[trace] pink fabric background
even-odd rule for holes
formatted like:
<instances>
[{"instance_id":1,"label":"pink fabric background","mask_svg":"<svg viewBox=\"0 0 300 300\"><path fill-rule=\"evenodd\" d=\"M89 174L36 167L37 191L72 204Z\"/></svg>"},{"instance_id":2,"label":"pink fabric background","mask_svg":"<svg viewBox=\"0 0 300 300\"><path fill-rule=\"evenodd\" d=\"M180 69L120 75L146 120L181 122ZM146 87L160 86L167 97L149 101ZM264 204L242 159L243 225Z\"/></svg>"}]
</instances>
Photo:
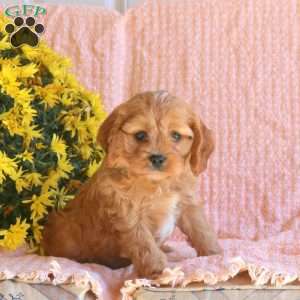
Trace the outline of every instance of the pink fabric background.
<instances>
[{"instance_id":1,"label":"pink fabric background","mask_svg":"<svg viewBox=\"0 0 300 300\"><path fill-rule=\"evenodd\" d=\"M299 1L290 0L218 1L174 1L150 1L138 8L129 10L124 17L112 11L90 8L58 7L50 9L46 20L46 39L54 49L69 56L73 60L76 74L85 86L101 93L107 110L111 111L118 104L136 93L147 90L166 89L191 103L215 134L216 148L208 169L201 178L201 195L206 204L206 212L221 238L231 238L256 240L270 237L288 229L297 228L297 220L300 210L300 118L299 83L300 64L299 37Z\"/></svg>"},{"instance_id":2,"label":"pink fabric background","mask_svg":"<svg viewBox=\"0 0 300 300\"><path fill-rule=\"evenodd\" d=\"M43 21L46 28L45 38L55 50L70 57L74 63L74 71L80 80L87 88L101 93L107 110L111 111L115 106L138 92L149 90L165 89L191 103L208 126L215 134L216 148L207 170L201 177L199 187L208 218L217 231L225 252L225 257L193 258L181 262L186 279L204 280L203 273L213 277L208 282L224 279L229 273L233 275L241 269L248 269L253 280L259 283L264 283L270 280L274 283L283 283L297 279L300 272L300 242L299 238L300 204L300 15L300 0L186 0L160 1L148 1L122 16L115 12L93 7L49 7L47 16ZM243 261L235 271L230 270L231 258L240 256ZM120 287L103 278L102 287L115 291ZM119 273L121 283L130 273L130 269ZM187 256L193 257L194 253L185 242L177 242L185 244ZM186 255L178 250L175 256Z\"/></svg>"}]
</instances>

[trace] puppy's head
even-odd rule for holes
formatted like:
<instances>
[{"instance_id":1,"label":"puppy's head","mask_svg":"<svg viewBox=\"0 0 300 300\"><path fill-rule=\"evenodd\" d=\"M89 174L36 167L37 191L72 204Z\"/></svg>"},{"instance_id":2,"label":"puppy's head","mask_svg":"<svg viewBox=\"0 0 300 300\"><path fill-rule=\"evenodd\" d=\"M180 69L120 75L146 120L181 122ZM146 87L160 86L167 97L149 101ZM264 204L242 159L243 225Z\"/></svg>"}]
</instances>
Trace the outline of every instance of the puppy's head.
<instances>
[{"instance_id":1,"label":"puppy's head","mask_svg":"<svg viewBox=\"0 0 300 300\"><path fill-rule=\"evenodd\" d=\"M180 175L189 167L195 175L199 175L207 166L207 161L214 147L211 133L196 115L188 104L162 91L163 92L148 92L137 95L128 101L118 106L103 123L98 132L98 141L107 153L106 160L106 164L110 167L117 167L129 169L131 173L140 176L145 176L150 179L155 180L160 180L168 177Z\"/></svg>"}]
</instances>

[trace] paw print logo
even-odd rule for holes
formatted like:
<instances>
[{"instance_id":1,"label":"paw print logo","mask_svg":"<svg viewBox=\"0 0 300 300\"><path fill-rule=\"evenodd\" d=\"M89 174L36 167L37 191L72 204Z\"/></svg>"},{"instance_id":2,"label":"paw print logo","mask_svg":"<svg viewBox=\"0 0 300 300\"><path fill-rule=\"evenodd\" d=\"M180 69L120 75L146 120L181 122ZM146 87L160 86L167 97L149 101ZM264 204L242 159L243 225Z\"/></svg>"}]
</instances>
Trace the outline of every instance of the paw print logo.
<instances>
[{"instance_id":1,"label":"paw print logo","mask_svg":"<svg viewBox=\"0 0 300 300\"><path fill-rule=\"evenodd\" d=\"M6 25L5 30L7 33L11 34L10 39L11 43L14 47L18 47L24 44L26 44L32 47L34 47L38 45L39 39L39 35L43 33L44 31L44 26L41 24L34 24L36 23L34 18L32 17L27 17L24 25L24 19L21 17L16 17L14 20L14 24L10 23Z\"/></svg>"}]
</instances>

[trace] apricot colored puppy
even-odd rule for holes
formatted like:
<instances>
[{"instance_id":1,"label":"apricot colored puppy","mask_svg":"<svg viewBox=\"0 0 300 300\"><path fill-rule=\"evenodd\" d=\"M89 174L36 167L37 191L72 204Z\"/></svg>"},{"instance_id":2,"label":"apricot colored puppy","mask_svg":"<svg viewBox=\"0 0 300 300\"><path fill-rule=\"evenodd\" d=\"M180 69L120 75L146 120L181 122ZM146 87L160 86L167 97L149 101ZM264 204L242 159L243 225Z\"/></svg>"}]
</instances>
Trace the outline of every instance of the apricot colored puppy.
<instances>
[{"instance_id":1,"label":"apricot colored puppy","mask_svg":"<svg viewBox=\"0 0 300 300\"><path fill-rule=\"evenodd\" d=\"M167 261L165 253L161 250L162 244L170 236L176 224L187 235L199 255L213 255L221 252L215 235L206 220L198 200L195 196L195 187L199 181L197 177L206 168L208 159L214 148L211 133L195 114L188 104L163 91L142 93L117 107L104 122L99 130L98 141L103 147L107 154L100 168L81 188L74 200L69 203L63 211L50 213L44 232L42 244L47 255L65 257L82 262L94 262L116 268L128 265L132 262L140 276L152 276L158 274L165 268Z\"/></svg>"}]
</instances>

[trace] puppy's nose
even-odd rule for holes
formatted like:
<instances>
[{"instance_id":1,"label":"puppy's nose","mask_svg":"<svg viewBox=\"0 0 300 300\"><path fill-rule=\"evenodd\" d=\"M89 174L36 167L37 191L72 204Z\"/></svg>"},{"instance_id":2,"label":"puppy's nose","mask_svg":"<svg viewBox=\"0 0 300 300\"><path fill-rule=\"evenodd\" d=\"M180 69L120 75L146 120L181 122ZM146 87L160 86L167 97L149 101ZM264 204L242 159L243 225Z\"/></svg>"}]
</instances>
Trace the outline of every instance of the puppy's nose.
<instances>
[{"instance_id":1,"label":"puppy's nose","mask_svg":"<svg viewBox=\"0 0 300 300\"><path fill-rule=\"evenodd\" d=\"M160 154L154 154L150 156L149 155L149 160L150 160L153 166L154 167L159 169L163 164L166 160L167 158L164 156Z\"/></svg>"}]
</instances>

